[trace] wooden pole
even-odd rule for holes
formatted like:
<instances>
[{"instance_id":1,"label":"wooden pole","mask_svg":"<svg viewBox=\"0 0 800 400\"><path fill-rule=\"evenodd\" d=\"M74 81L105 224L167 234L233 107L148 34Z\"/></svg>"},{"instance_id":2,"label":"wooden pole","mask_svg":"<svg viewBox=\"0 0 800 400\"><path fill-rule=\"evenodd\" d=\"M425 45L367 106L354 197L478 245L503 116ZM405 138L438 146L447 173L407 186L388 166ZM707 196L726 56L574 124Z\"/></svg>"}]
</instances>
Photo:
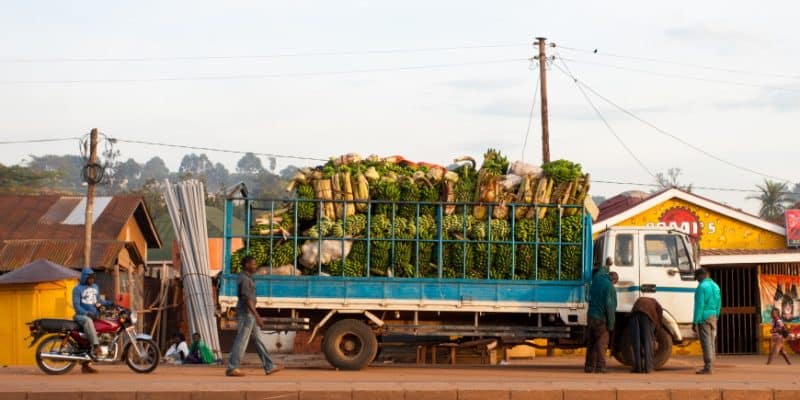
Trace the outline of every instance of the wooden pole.
<instances>
[{"instance_id":1,"label":"wooden pole","mask_svg":"<svg viewBox=\"0 0 800 400\"><path fill-rule=\"evenodd\" d=\"M549 130L548 109L547 89L546 70L546 65L547 59L545 42L547 38L541 37L536 38L538 42L539 54L538 58L539 62L540 76L541 113L542 133L542 159L543 163L550 162Z\"/></svg>"},{"instance_id":2,"label":"wooden pole","mask_svg":"<svg viewBox=\"0 0 800 400\"><path fill-rule=\"evenodd\" d=\"M94 166L97 162L97 153L98 131L96 128L91 130L90 137L89 160L86 168L87 186L87 195L85 215L85 233L84 266L92 267L91 262L92 229L93 223L93 207L94 201L96 172Z\"/></svg>"}]
</instances>

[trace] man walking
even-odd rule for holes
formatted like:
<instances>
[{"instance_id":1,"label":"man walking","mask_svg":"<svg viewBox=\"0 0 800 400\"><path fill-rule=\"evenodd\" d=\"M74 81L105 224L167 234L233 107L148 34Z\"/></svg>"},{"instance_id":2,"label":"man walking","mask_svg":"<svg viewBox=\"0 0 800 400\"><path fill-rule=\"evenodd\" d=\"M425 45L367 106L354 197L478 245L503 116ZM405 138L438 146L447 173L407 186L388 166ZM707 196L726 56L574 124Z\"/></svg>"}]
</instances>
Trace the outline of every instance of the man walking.
<instances>
[{"instance_id":1,"label":"man walking","mask_svg":"<svg viewBox=\"0 0 800 400\"><path fill-rule=\"evenodd\" d=\"M257 311L256 304L256 298L255 283L252 277L258 267L256 260L251 256L246 256L241 261L242 270L239 274L237 285L238 293L238 301L236 309L238 331L231 352L226 376L239 377L246 375L239 368L241 361L244 356L248 342L252 342L255 346L263 367L267 375L280 371L283 367L274 365L267 351L267 347L262 338L260 330L264 323Z\"/></svg>"},{"instance_id":2,"label":"man walking","mask_svg":"<svg viewBox=\"0 0 800 400\"><path fill-rule=\"evenodd\" d=\"M617 302L615 289L606 267L601 266L596 269L592 279L589 296L586 357L585 368L585 373L606 373L605 355L608 348L610 332L614 327Z\"/></svg>"},{"instance_id":3,"label":"man walking","mask_svg":"<svg viewBox=\"0 0 800 400\"><path fill-rule=\"evenodd\" d=\"M696 373L699 374L712 374L712 363L715 356L715 343L717 327L717 323L721 310L721 294L719 286L708 276L708 270L701 268L695 271L695 278L699 283L695 293L695 299L693 323L693 329L699 336L703 353L704 367Z\"/></svg>"},{"instance_id":4,"label":"man walking","mask_svg":"<svg viewBox=\"0 0 800 400\"><path fill-rule=\"evenodd\" d=\"M630 327L633 356L633 373L650 373L654 369L653 356L653 346L655 334L660 331L662 323L662 316L663 310L661 305L654 298L646 297L639 297L632 307Z\"/></svg>"}]
</instances>

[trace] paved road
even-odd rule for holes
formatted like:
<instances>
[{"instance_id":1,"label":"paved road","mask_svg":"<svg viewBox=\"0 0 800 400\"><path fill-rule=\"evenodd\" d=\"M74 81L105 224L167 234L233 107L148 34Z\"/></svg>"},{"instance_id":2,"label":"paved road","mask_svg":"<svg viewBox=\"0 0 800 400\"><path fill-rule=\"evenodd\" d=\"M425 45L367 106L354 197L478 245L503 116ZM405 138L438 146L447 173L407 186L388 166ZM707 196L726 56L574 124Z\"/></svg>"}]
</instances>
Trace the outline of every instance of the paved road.
<instances>
[{"instance_id":1,"label":"paved road","mask_svg":"<svg viewBox=\"0 0 800 400\"><path fill-rule=\"evenodd\" d=\"M582 372L582 360L575 358L540 359L503 366L481 367L457 367L375 366L363 371L338 371L328 368L289 368L268 378L255 368L245 369L249 376L242 378L227 378L222 367L163 366L150 375L139 375L129 372L125 366L101 366L102 374L89 376L75 372L66 376L45 376L34 367L13 367L0 369L0 399L10 398L31 399L57 392L65 393L58 400L77 398L178 399L353 399L357 398L414 399L466 399L470 398L505 399L541 398L564 399L615 399L632 398L643 400L690 398L698 400L702 398L743 398L748 400L800 398L800 367L780 365L766 366L764 357L725 357L720 360L713 376L696 376L694 372L700 360L696 358L682 358L671 361L665 370L648 375L632 374L613 363L609 373L588 375Z\"/></svg>"}]
</instances>

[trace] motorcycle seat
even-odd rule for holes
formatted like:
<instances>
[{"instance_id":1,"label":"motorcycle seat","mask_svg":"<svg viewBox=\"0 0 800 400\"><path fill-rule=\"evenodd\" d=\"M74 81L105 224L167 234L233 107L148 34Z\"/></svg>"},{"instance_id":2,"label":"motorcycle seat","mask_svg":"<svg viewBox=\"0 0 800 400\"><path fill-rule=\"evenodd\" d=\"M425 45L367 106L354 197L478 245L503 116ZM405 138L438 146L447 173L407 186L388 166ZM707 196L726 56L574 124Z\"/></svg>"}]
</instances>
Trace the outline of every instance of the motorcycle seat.
<instances>
[{"instance_id":1,"label":"motorcycle seat","mask_svg":"<svg viewBox=\"0 0 800 400\"><path fill-rule=\"evenodd\" d=\"M72 320L58 319L40 319L38 322L40 328L44 330L53 332L57 331L61 332L62 331L66 332L67 331L79 330L80 326L76 322Z\"/></svg>"}]
</instances>

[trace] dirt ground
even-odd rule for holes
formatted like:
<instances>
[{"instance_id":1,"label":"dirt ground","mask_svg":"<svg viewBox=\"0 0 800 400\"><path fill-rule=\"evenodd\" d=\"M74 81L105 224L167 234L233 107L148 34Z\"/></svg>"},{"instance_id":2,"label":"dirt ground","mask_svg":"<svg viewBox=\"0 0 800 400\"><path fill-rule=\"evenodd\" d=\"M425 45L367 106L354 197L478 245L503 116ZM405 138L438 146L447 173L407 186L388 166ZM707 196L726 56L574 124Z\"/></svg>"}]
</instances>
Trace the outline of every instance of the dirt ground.
<instances>
[{"instance_id":1,"label":"dirt ground","mask_svg":"<svg viewBox=\"0 0 800 400\"><path fill-rule=\"evenodd\" d=\"M35 367L7 367L0 370L0 399L11 398L29 399L60 392L69 398L167 398L171 400L203 398L270 399L296 398L300 399L327 398L414 398L504 398L597 398L607 399L638 398L648 392L646 399L667 398L733 398L738 393L748 400L788 398L800 398L800 358L796 365L788 366L779 363L769 366L765 365L765 356L732 356L719 358L713 376L699 376L694 373L701 363L698 357L672 359L664 370L647 375L629 373L627 369L610 360L608 374L584 374L581 359L574 357L542 358L495 366L454 367L446 366L376 365L362 371L338 371L310 359L283 359L288 369L267 377L254 364L245 369L246 378L229 378L224 376L224 368L220 366L161 366L152 374L136 375L123 366L99 366L100 375L82 375L77 369L67 376L46 376Z\"/></svg>"}]
</instances>

